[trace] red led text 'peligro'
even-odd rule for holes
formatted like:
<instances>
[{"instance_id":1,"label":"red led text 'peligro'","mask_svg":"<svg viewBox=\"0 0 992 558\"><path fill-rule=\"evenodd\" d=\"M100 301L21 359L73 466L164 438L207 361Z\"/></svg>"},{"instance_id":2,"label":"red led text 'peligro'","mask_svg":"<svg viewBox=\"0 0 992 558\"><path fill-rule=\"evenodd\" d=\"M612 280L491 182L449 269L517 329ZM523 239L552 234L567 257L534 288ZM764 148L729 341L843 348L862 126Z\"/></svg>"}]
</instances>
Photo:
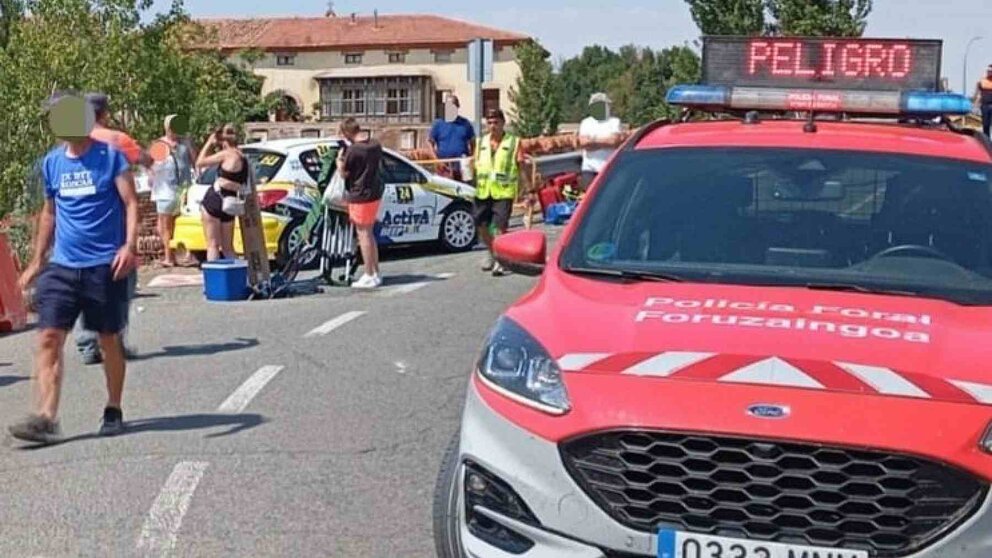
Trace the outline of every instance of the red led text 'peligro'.
<instances>
[{"instance_id":1,"label":"red led text 'peligro'","mask_svg":"<svg viewBox=\"0 0 992 558\"><path fill-rule=\"evenodd\" d=\"M764 75L786 78L804 77L825 79L834 78L889 78L895 80L903 79L910 75L913 65L913 54L909 44L899 43L847 42L841 40L833 42L810 43L794 40L755 40L750 43L747 63L748 75Z\"/></svg>"}]
</instances>

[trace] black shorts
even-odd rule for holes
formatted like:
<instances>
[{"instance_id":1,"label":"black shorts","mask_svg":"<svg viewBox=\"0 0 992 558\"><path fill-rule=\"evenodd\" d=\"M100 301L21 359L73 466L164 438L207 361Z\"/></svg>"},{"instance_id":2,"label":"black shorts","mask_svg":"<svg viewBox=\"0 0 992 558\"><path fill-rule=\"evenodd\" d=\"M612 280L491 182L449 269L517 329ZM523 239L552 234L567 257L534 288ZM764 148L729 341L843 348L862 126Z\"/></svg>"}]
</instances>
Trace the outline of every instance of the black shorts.
<instances>
[{"instance_id":1,"label":"black shorts","mask_svg":"<svg viewBox=\"0 0 992 558\"><path fill-rule=\"evenodd\" d=\"M39 317L38 328L70 331L81 313L85 330L106 334L121 333L126 321L128 294L128 277L118 281L113 280L113 273L110 265L73 269L50 263L37 281L35 298Z\"/></svg>"},{"instance_id":2,"label":"black shorts","mask_svg":"<svg viewBox=\"0 0 992 558\"><path fill-rule=\"evenodd\" d=\"M491 224L495 224L500 231L506 231L509 226L509 221L512 210L513 200L509 199L496 200L492 199L476 199L473 206L475 222L479 227L487 227Z\"/></svg>"},{"instance_id":3,"label":"black shorts","mask_svg":"<svg viewBox=\"0 0 992 558\"><path fill-rule=\"evenodd\" d=\"M223 209L223 197L229 197L238 195L234 192L229 190L222 189L222 193L218 193L214 187L210 187L204 196L201 203L203 210L207 212L210 216L214 217L225 223L234 221L235 217L224 212Z\"/></svg>"}]
</instances>

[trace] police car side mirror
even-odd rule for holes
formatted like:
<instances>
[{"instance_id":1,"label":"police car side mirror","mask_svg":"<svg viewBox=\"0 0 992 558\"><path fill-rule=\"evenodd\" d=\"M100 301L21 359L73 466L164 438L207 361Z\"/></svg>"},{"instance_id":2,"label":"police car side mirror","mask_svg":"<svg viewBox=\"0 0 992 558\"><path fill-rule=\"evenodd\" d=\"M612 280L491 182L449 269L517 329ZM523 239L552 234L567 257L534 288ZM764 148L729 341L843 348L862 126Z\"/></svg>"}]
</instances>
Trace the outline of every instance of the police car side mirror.
<instances>
[{"instance_id":1,"label":"police car side mirror","mask_svg":"<svg viewBox=\"0 0 992 558\"><path fill-rule=\"evenodd\" d=\"M507 269L518 274L532 276L540 275L544 270L546 259L547 241L544 233L536 230L523 230L500 236L495 239L493 247L496 260Z\"/></svg>"}]
</instances>

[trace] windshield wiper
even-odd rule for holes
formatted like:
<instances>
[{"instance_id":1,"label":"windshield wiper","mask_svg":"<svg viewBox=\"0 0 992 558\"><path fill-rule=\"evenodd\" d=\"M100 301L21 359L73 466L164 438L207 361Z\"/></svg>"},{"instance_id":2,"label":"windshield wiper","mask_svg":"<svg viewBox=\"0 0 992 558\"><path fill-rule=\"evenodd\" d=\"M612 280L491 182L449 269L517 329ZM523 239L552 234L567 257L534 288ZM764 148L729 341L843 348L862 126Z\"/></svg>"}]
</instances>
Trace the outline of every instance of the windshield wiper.
<instances>
[{"instance_id":1,"label":"windshield wiper","mask_svg":"<svg viewBox=\"0 0 992 558\"><path fill-rule=\"evenodd\" d=\"M564 267L563 270L570 273L595 276L608 277L633 281L675 282L684 282L686 278L676 275L662 272L648 271L600 268L574 267Z\"/></svg>"},{"instance_id":2,"label":"windshield wiper","mask_svg":"<svg viewBox=\"0 0 992 558\"><path fill-rule=\"evenodd\" d=\"M855 292L869 294L879 294L897 296L919 296L921 293L917 291L907 291L894 289L874 288L856 284L842 283L807 283L803 285L806 289L819 290L849 292Z\"/></svg>"}]
</instances>

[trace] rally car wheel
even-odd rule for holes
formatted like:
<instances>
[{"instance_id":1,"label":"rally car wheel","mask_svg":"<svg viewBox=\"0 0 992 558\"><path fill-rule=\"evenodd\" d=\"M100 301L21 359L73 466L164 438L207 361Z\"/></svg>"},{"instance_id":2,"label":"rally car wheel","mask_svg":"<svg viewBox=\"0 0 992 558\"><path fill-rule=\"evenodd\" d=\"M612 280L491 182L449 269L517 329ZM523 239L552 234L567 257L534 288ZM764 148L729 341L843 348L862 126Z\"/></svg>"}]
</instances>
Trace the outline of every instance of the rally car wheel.
<instances>
[{"instance_id":1,"label":"rally car wheel","mask_svg":"<svg viewBox=\"0 0 992 558\"><path fill-rule=\"evenodd\" d=\"M460 509L462 502L460 495L458 476L459 433L456 432L449 444L443 458L435 488L433 508L433 529L437 558L465 558L460 537Z\"/></svg>"},{"instance_id":2,"label":"rally car wheel","mask_svg":"<svg viewBox=\"0 0 992 558\"><path fill-rule=\"evenodd\" d=\"M278 252L276 258L277 267L283 268L291 256L298 247L306 241L303 232L304 217L296 217L286 226L281 235L278 242ZM310 252L304 261L300 262L301 269L310 269L314 267L317 261L317 252ZM315 237L319 238L319 230Z\"/></svg>"},{"instance_id":3,"label":"rally car wheel","mask_svg":"<svg viewBox=\"0 0 992 558\"><path fill-rule=\"evenodd\" d=\"M440 226L439 241L446 250L453 252L457 252L469 250L477 243L477 232L474 217L469 206L465 204L458 204L446 212Z\"/></svg>"}]
</instances>

